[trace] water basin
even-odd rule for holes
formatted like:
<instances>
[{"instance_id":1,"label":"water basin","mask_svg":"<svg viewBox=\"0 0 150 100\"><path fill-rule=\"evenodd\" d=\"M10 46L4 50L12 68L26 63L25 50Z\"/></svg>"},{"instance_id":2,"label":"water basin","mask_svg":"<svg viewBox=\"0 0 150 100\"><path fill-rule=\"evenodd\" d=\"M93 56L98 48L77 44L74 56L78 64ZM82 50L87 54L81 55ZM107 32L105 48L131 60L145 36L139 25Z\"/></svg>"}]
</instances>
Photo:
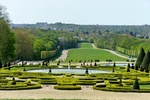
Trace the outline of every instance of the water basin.
<instances>
[{"instance_id":1,"label":"water basin","mask_svg":"<svg viewBox=\"0 0 150 100\"><path fill-rule=\"evenodd\" d=\"M85 71L87 70L83 69L51 69L51 72L54 73L66 73L79 74L85 74ZM94 73L110 73L112 72L101 70L94 70L90 69L88 70L89 74ZM30 70L26 72L39 72L48 73L49 71L49 69L39 69L35 70Z\"/></svg>"}]
</instances>

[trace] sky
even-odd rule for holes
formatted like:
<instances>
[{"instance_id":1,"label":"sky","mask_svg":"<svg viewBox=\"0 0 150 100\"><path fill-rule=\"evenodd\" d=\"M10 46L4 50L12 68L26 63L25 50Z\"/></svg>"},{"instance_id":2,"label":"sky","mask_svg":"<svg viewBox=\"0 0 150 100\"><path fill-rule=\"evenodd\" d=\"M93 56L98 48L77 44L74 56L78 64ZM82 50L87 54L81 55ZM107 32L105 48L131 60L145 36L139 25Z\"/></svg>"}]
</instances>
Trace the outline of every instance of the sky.
<instances>
[{"instance_id":1,"label":"sky","mask_svg":"<svg viewBox=\"0 0 150 100\"><path fill-rule=\"evenodd\" d=\"M96 24L103 25L139 25L150 24L150 0L0 0L0 5L2 5L6 7L9 14L10 18L12 21L12 23L20 24L25 23L30 23L43 22L54 23L58 22L67 23L81 24L87 25L85 24L96 25Z\"/></svg>"}]
</instances>

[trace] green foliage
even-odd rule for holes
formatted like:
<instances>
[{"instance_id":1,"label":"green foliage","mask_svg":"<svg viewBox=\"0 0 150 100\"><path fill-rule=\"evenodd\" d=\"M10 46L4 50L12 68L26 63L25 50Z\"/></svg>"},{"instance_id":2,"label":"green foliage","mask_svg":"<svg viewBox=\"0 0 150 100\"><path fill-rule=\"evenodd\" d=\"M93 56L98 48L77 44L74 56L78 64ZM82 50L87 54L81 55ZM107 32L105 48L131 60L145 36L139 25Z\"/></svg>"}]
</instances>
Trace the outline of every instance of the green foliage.
<instances>
[{"instance_id":1,"label":"green foliage","mask_svg":"<svg viewBox=\"0 0 150 100\"><path fill-rule=\"evenodd\" d=\"M15 39L14 38L14 34L9 28L9 27L8 23L4 21L4 20L0 18L0 60L1 58L2 62L6 62L13 59L14 55L15 48L14 47Z\"/></svg>"},{"instance_id":2,"label":"green foliage","mask_svg":"<svg viewBox=\"0 0 150 100\"><path fill-rule=\"evenodd\" d=\"M148 45L150 42L150 41L145 39L141 39L135 38L129 35L125 34L120 34L122 35L118 34L111 33L103 35L95 36L94 40L94 44L98 47L101 48L105 48L119 51L120 52L124 53L128 55L137 57L138 53L140 52L141 48L144 48L146 52L147 51L150 50L150 46Z\"/></svg>"},{"instance_id":3,"label":"green foliage","mask_svg":"<svg viewBox=\"0 0 150 100\"><path fill-rule=\"evenodd\" d=\"M51 58L53 57L59 52L60 48L59 46L56 50L50 51L41 51L41 57L42 59Z\"/></svg>"},{"instance_id":4,"label":"green foliage","mask_svg":"<svg viewBox=\"0 0 150 100\"><path fill-rule=\"evenodd\" d=\"M148 51L143 60L141 65L142 65L146 72L150 71L149 70L150 58L150 52Z\"/></svg>"},{"instance_id":5,"label":"green foliage","mask_svg":"<svg viewBox=\"0 0 150 100\"><path fill-rule=\"evenodd\" d=\"M80 48L93 48L91 44L87 43L80 43L79 46L80 44Z\"/></svg>"},{"instance_id":6,"label":"green foliage","mask_svg":"<svg viewBox=\"0 0 150 100\"><path fill-rule=\"evenodd\" d=\"M136 69L140 68L141 65L145 55L145 52L143 48L142 48L138 57L135 65L137 67L134 69L138 70Z\"/></svg>"},{"instance_id":7,"label":"green foliage","mask_svg":"<svg viewBox=\"0 0 150 100\"><path fill-rule=\"evenodd\" d=\"M59 86L54 86L54 89L63 90L81 90L81 86L77 86L69 85L57 85Z\"/></svg>"},{"instance_id":8,"label":"green foliage","mask_svg":"<svg viewBox=\"0 0 150 100\"><path fill-rule=\"evenodd\" d=\"M134 84L133 85L133 89L140 89L138 81L138 79L136 77Z\"/></svg>"},{"instance_id":9,"label":"green foliage","mask_svg":"<svg viewBox=\"0 0 150 100\"><path fill-rule=\"evenodd\" d=\"M2 68L2 63L0 59L0 68Z\"/></svg>"}]
</instances>

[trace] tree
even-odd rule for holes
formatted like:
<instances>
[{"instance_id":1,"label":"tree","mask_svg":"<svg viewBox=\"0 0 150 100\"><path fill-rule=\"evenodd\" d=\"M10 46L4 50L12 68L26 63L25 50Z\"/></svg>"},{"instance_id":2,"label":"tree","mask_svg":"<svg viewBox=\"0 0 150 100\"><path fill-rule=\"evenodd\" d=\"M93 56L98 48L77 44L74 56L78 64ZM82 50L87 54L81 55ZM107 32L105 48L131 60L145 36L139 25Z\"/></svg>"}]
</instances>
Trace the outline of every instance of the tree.
<instances>
[{"instance_id":1,"label":"tree","mask_svg":"<svg viewBox=\"0 0 150 100\"><path fill-rule=\"evenodd\" d=\"M133 89L140 89L139 82L138 84L138 79L136 77L134 84L133 85Z\"/></svg>"},{"instance_id":2,"label":"tree","mask_svg":"<svg viewBox=\"0 0 150 100\"><path fill-rule=\"evenodd\" d=\"M143 48L142 48L136 62L135 67L136 65L139 69L141 65L145 55L145 52Z\"/></svg>"},{"instance_id":3,"label":"tree","mask_svg":"<svg viewBox=\"0 0 150 100\"><path fill-rule=\"evenodd\" d=\"M41 51L47 50L46 49L46 48L44 44L44 41L41 39L37 39L34 43L33 50L34 48L34 59L39 60L41 57Z\"/></svg>"},{"instance_id":4,"label":"tree","mask_svg":"<svg viewBox=\"0 0 150 100\"><path fill-rule=\"evenodd\" d=\"M24 60L32 60L33 58L33 51L34 53L33 48L33 37L30 35L28 30L26 29L16 29L15 31L14 29L15 35L16 43L15 41L16 54L17 58L22 60L22 64Z\"/></svg>"},{"instance_id":5,"label":"tree","mask_svg":"<svg viewBox=\"0 0 150 100\"><path fill-rule=\"evenodd\" d=\"M0 18L0 58L2 62L6 62L12 60L14 57L15 50L14 46L15 40L14 35L13 31L12 33L7 22Z\"/></svg>"},{"instance_id":6,"label":"tree","mask_svg":"<svg viewBox=\"0 0 150 100\"><path fill-rule=\"evenodd\" d=\"M148 51L144 58L142 62L142 66L144 67L145 71L145 72L149 72L149 67L148 69L150 62L150 52Z\"/></svg>"},{"instance_id":7,"label":"tree","mask_svg":"<svg viewBox=\"0 0 150 100\"><path fill-rule=\"evenodd\" d=\"M135 70L138 70L138 66L136 64L135 66Z\"/></svg>"},{"instance_id":8,"label":"tree","mask_svg":"<svg viewBox=\"0 0 150 100\"><path fill-rule=\"evenodd\" d=\"M6 22L10 22L9 16L10 15L6 12L7 8L1 5L0 6L0 19L2 19L6 21Z\"/></svg>"}]
</instances>

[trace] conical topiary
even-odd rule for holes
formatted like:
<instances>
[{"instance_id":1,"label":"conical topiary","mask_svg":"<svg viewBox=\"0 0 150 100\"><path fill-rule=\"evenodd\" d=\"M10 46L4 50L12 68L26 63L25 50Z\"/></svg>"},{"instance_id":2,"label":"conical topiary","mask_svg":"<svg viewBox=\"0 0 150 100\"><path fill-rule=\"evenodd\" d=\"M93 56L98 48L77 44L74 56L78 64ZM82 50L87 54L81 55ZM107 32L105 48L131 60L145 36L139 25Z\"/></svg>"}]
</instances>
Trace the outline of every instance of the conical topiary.
<instances>
[{"instance_id":1,"label":"conical topiary","mask_svg":"<svg viewBox=\"0 0 150 100\"><path fill-rule=\"evenodd\" d=\"M51 73L51 67L49 70L49 73Z\"/></svg>"},{"instance_id":2,"label":"conical topiary","mask_svg":"<svg viewBox=\"0 0 150 100\"><path fill-rule=\"evenodd\" d=\"M143 48L142 48L136 62L135 66L137 66L139 68L141 65L145 55L145 52Z\"/></svg>"},{"instance_id":3,"label":"conical topiary","mask_svg":"<svg viewBox=\"0 0 150 100\"><path fill-rule=\"evenodd\" d=\"M88 69L87 67L85 73L85 74L89 74Z\"/></svg>"},{"instance_id":4,"label":"conical topiary","mask_svg":"<svg viewBox=\"0 0 150 100\"><path fill-rule=\"evenodd\" d=\"M127 71L128 72L130 72L130 68L128 66Z\"/></svg>"},{"instance_id":5,"label":"conical topiary","mask_svg":"<svg viewBox=\"0 0 150 100\"><path fill-rule=\"evenodd\" d=\"M116 67L116 63L114 61L113 67Z\"/></svg>"},{"instance_id":6,"label":"conical topiary","mask_svg":"<svg viewBox=\"0 0 150 100\"><path fill-rule=\"evenodd\" d=\"M114 74L115 70L114 67L113 67L112 71Z\"/></svg>"},{"instance_id":7,"label":"conical topiary","mask_svg":"<svg viewBox=\"0 0 150 100\"><path fill-rule=\"evenodd\" d=\"M127 67L130 68L130 64L129 62Z\"/></svg>"},{"instance_id":8,"label":"conical topiary","mask_svg":"<svg viewBox=\"0 0 150 100\"><path fill-rule=\"evenodd\" d=\"M148 67L149 67L150 59L150 52L148 51L143 60L141 65L144 67L145 71L145 72L149 72Z\"/></svg>"},{"instance_id":9,"label":"conical topiary","mask_svg":"<svg viewBox=\"0 0 150 100\"><path fill-rule=\"evenodd\" d=\"M97 66L97 63L95 61L94 66Z\"/></svg>"},{"instance_id":10,"label":"conical topiary","mask_svg":"<svg viewBox=\"0 0 150 100\"><path fill-rule=\"evenodd\" d=\"M136 77L134 84L133 85L133 89L140 89L139 82L138 84L138 79Z\"/></svg>"}]
</instances>

